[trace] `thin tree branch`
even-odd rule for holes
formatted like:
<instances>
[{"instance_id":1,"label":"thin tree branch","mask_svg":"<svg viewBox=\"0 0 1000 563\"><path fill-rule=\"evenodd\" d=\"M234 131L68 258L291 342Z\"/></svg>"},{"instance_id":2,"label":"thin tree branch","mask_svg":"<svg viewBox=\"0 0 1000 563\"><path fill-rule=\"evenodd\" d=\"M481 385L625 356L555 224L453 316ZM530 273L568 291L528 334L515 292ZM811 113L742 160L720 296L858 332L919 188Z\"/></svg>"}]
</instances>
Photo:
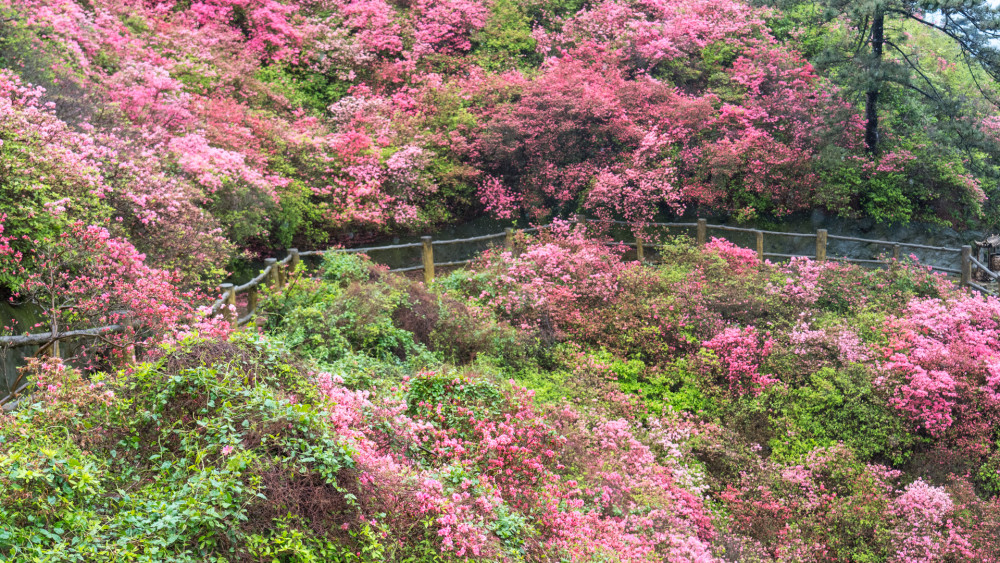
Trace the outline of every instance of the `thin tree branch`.
<instances>
[{"instance_id":1,"label":"thin tree branch","mask_svg":"<svg viewBox=\"0 0 1000 563\"><path fill-rule=\"evenodd\" d=\"M942 98L934 84L919 67L919 63L912 60L900 47L890 40L885 40L885 44L889 45L893 49L903 58L909 68L913 70L926 82L928 86L933 92L933 94L928 93L912 84L913 83L904 83L900 81L892 81L902 85L907 86L920 93L929 99L939 102L941 102Z\"/></svg>"}]
</instances>

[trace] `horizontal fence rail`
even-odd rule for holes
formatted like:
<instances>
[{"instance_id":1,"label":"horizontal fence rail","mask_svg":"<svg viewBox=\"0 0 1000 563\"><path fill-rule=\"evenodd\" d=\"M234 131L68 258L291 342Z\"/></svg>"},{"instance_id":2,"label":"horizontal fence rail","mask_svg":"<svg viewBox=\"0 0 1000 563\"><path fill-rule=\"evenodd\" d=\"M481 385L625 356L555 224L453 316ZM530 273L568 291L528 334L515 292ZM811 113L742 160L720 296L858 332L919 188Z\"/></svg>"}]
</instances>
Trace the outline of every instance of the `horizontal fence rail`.
<instances>
[{"instance_id":1,"label":"horizontal fence rail","mask_svg":"<svg viewBox=\"0 0 1000 563\"><path fill-rule=\"evenodd\" d=\"M639 225L623 221L610 221L577 217L572 223L651 228L694 228L697 245L705 245L708 229L752 234L755 238L755 249L761 262L768 258L790 259L800 257L810 257L820 261L827 260L865 265L884 266L890 259L881 260L853 258L842 256L827 256L827 247L830 240L887 246L892 249L892 261L900 258L902 248L959 254L961 269L932 266L933 270L959 276L961 285L991 295L996 294L971 279L973 266L993 280L1000 279L1000 274L993 272L973 256L970 244L957 248L827 234L825 228L812 233L773 231L723 225L709 224L705 218L693 223L646 223ZM515 233L535 233L552 225L542 225L520 229L508 228L503 232L458 239L435 240L429 236L422 237L420 242L353 248L335 248L300 252L294 248L288 249L285 257L280 260L269 258L258 275L242 285L224 284L220 285L220 297L210 306L211 316L221 315L231 323L241 326L250 322L258 311L261 287L283 288L303 257L318 257L332 251L352 254L405 249L421 248L421 264L409 267L396 268L390 271L401 273L423 271L425 284L434 281L435 267L455 267L471 263L475 258L442 262L434 261L434 248L450 245L494 241L503 238L506 248L512 248ZM57 345L60 340L82 337L92 337L125 331L127 327L122 325L110 325L91 329L12 336L0 336L0 349L34 345L42 346L40 352ZM816 239L815 254L788 254L764 252L764 235L797 238ZM623 245L635 249L638 260L644 261L646 243L639 237L631 241L608 242L610 246ZM237 315L237 295L246 294L245 314ZM8 403L18 391L0 400L0 405Z\"/></svg>"},{"instance_id":2,"label":"horizontal fence rail","mask_svg":"<svg viewBox=\"0 0 1000 563\"><path fill-rule=\"evenodd\" d=\"M975 258L971 258L971 262L975 265L986 275L992 279L996 279L1000 278L1000 273L996 273L991 271L988 267Z\"/></svg>"}]
</instances>

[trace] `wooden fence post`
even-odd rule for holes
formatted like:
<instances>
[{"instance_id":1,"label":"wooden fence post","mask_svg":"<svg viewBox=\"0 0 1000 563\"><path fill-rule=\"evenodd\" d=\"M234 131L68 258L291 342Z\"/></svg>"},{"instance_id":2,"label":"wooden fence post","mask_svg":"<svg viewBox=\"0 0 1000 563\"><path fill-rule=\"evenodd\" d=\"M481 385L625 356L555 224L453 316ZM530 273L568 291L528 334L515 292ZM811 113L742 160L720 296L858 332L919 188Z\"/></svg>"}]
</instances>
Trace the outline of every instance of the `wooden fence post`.
<instances>
[{"instance_id":1,"label":"wooden fence post","mask_svg":"<svg viewBox=\"0 0 1000 563\"><path fill-rule=\"evenodd\" d=\"M893 260L898 261L900 260L901 254L901 246L898 244L894 244L892 250L892 256Z\"/></svg>"},{"instance_id":2,"label":"wooden fence post","mask_svg":"<svg viewBox=\"0 0 1000 563\"><path fill-rule=\"evenodd\" d=\"M253 285L247 289L247 314L252 315L255 313L258 306L259 296L259 291L257 285Z\"/></svg>"},{"instance_id":3,"label":"wooden fence post","mask_svg":"<svg viewBox=\"0 0 1000 563\"><path fill-rule=\"evenodd\" d=\"M223 300L222 311L223 318L231 324L235 324L238 316L234 310L236 302L236 295L234 289L234 284L230 283L225 283L220 285L220 288L224 294Z\"/></svg>"},{"instance_id":4,"label":"wooden fence post","mask_svg":"<svg viewBox=\"0 0 1000 563\"><path fill-rule=\"evenodd\" d=\"M823 262L826 260L827 250L828 230L824 229L817 230L816 245L816 261Z\"/></svg>"},{"instance_id":5,"label":"wooden fence post","mask_svg":"<svg viewBox=\"0 0 1000 563\"><path fill-rule=\"evenodd\" d=\"M636 236L636 241L637 259L640 263L644 262L644 246L643 241L641 236Z\"/></svg>"},{"instance_id":6,"label":"wooden fence post","mask_svg":"<svg viewBox=\"0 0 1000 563\"><path fill-rule=\"evenodd\" d=\"M702 218L697 219L696 237L696 241L699 246L706 244L707 226L707 220Z\"/></svg>"},{"instance_id":7,"label":"wooden fence post","mask_svg":"<svg viewBox=\"0 0 1000 563\"><path fill-rule=\"evenodd\" d=\"M424 236L421 238L423 245L423 262L424 278L425 284L429 284L433 282L435 273L434 269L433 248L432 237L430 236Z\"/></svg>"},{"instance_id":8,"label":"wooden fence post","mask_svg":"<svg viewBox=\"0 0 1000 563\"><path fill-rule=\"evenodd\" d=\"M268 286L272 288L279 288L279 282L277 260L274 258L267 258L265 262L266 267L271 267L265 281Z\"/></svg>"},{"instance_id":9,"label":"wooden fence post","mask_svg":"<svg viewBox=\"0 0 1000 563\"><path fill-rule=\"evenodd\" d=\"M514 228L505 228L505 243L507 250L513 252L514 240Z\"/></svg>"},{"instance_id":10,"label":"wooden fence post","mask_svg":"<svg viewBox=\"0 0 1000 563\"><path fill-rule=\"evenodd\" d=\"M764 235L762 231L755 231L756 239L756 249L758 257L758 261L763 264L764 260Z\"/></svg>"},{"instance_id":11,"label":"wooden fence post","mask_svg":"<svg viewBox=\"0 0 1000 563\"><path fill-rule=\"evenodd\" d=\"M971 260L972 254L972 250L971 245L963 245L961 248L961 286L967 287L971 284L972 278L972 264Z\"/></svg>"},{"instance_id":12,"label":"wooden fence post","mask_svg":"<svg viewBox=\"0 0 1000 563\"><path fill-rule=\"evenodd\" d=\"M294 273L300 261L299 252L297 248L291 248L287 250L287 251L291 258L288 265L289 273Z\"/></svg>"}]
</instances>

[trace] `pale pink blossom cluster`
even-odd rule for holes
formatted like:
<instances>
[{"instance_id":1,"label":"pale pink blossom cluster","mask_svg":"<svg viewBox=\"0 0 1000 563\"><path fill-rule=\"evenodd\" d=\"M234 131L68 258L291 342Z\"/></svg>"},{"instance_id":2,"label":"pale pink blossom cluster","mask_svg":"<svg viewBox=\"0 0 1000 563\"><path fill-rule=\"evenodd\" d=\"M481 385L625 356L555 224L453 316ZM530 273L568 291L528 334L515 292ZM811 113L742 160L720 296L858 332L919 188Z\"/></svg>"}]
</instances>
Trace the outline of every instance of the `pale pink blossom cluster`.
<instances>
[{"instance_id":1,"label":"pale pink blossom cluster","mask_svg":"<svg viewBox=\"0 0 1000 563\"><path fill-rule=\"evenodd\" d=\"M814 358L818 361L825 360L831 353L842 364L847 364L867 361L870 353L855 331L845 326L830 327L811 330L808 323L802 322L795 326L789 334L789 340L795 353L802 356Z\"/></svg>"},{"instance_id":2,"label":"pale pink blossom cluster","mask_svg":"<svg viewBox=\"0 0 1000 563\"><path fill-rule=\"evenodd\" d=\"M820 284L821 277L828 271L834 275L843 266L833 261L820 262L804 257L793 257L786 266L779 267L779 271L784 272L787 276L783 286L771 286L770 290L790 303L800 306L813 306L819 298L822 291Z\"/></svg>"},{"instance_id":3,"label":"pale pink blossom cluster","mask_svg":"<svg viewBox=\"0 0 1000 563\"><path fill-rule=\"evenodd\" d=\"M622 248L608 247L602 241L589 239L584 227L571 228L567 223L556 221L540 241L530 245L524 252L517 254L508 251L487 255L482 268L503 270L491 286L483 290L480 299L511 316L523 327L534 326L560 333L566 328L586 321L588 303L611 303L619 291L619 280L624 271L636 265L621 261Z\"/></svg>"},{"instance_id":4,"label":"pale pink blossom cluster","mask_svg":"<svg viewBox=\"0 0 1000 563\"><path fill-rule=\"evenodd\" d=\"M933 486L919 479L906 486L903 492L894 500L892 509L899 522L894 532L894 546L896 550L891 560L900 563L913 563L944 560L951 558L975 558L971 544L954 525L950 518L955 507L951 497L943 488Z\"/></svg>"}]
</instances>

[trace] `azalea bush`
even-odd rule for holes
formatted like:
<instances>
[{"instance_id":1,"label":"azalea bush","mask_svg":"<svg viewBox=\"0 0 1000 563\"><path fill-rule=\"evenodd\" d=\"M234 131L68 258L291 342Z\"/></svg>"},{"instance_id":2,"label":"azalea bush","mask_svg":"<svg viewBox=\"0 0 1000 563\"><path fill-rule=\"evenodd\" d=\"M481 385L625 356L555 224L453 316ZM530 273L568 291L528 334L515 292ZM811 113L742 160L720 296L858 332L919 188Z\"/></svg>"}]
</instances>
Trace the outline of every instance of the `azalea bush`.
<instances>
[{"instance_id":1,"label":"azalea bush","mask_svg":"<svg viewBox=\"0 0 1000 563\"><path fill-rule=\"evenodd\" d=\"M199 308L199 304L208 301L207 296L195 291L181 291L182 282L178 273L152 267L145 263L145 256L126 240L113 236L104 228L79 222L66 225L65 230L52 241L32 241L25 237L17 238L4 235L5 216L0 216L0 258L4 259L0 270L10 279L21 278L20 290L9 299L15 304L36 306L43 319L33 326L16 327L17 331L58 334L72 330L110 330L97 335L96 349L110 348L111 354L119 359L134 354L136 344L149 350L161 342L174 340L189 332L200 330L206 335L225 335L231 327L222 318L212 318L207 307ZM32 249L25 254L17 250L17 242L32 242Z\"/></svg>"}]
</instances>

